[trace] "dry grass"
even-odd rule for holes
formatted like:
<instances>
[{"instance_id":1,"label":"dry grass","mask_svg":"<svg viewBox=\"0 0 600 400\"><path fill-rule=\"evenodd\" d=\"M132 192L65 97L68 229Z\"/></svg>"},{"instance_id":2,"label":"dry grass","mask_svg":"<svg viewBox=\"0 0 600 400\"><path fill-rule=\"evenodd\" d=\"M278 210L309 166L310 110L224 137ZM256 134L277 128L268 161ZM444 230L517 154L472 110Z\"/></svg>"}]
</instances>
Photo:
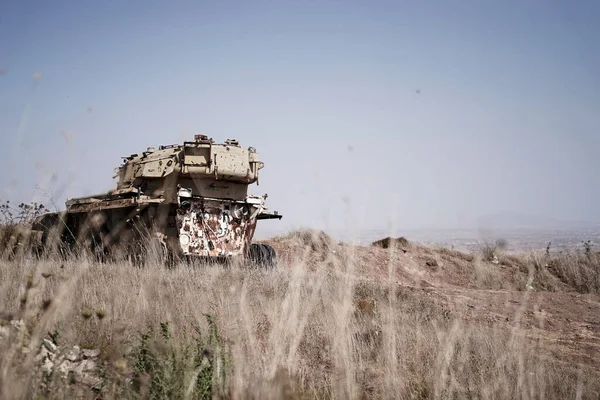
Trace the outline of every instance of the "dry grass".
<instances>
[{"instance_id":1,"label":"dry grass","mask_svg":"<svg viewBox=\"0 0 600 400\"><path fill-rule=\"evenodd\" d=\"M24 251L22 250L32 243L33 239L28 225L22 224L0 224L0 258L9 258Z\"/></svg>"},{"instance_id":2,"label":"dry grass","mask_svg":"<svg viewBox=\"0 0 600 400\"><path fill-rule=\"evenodd\" d=\"M542 264L539 261L535 264L546 270L563 283L582 293L600 293L600 253L569 252L546 258L541 260Z\"/></svg>"},{"instance_id":3,"label":"dry grass","mask_svg":"<svg viewBox=\"0 0 600 400\"><path fill-rule=\"evenodd\" d=\"M225 398L534 398L599 398L600 376L595 370L553 359L544 348L527 339L521 329L465 322L460 315L433 301L425 291L398 286L394 280L378 282L357 276L356 259L349 253L334 257L327 255L335 245L324 235L317 235L317 242L304 234L289 235L320 255L309 264L298 257L273 272L200 265L182 265L167 270L151 260L140 269L126 263L95 263L83 257L67 260L0 260L0 309L26 321L34 339L56 330L63 342L101 349L107 384L102 393L104 398L168 397L186 399L186 389L198 376L193 352L186 351L201 331L205 348L212 321L219 334L219 342L212 342L211 353L217 349L225 360L211 371L212 391ZM1 342L0 385L2 398L35 397L38 377L23 367L26 362L11 342ZM125 379L134 375L140 360L140 335L152 329L159 330L167 323L172 340L152 342L157 354L152 384L134 386ZM571 262L565 280L577 281L582 274L579 261ZM493 285L494 271L476 270L482 286ZM45 393L46 398L65 397L67 392ZM465 256L460 262L476 262Z\"/></svg>"},{"instance_id":4,"label":"dry grass","mask_svg":"<svg viewBox=\"0 0 600 400\"><path fill-rule=\"evenodd\" d=\"M430 249L421 247L409 254L420 260L423 265L434 266L430 271L437 271L441 281L459 286L479 289L508 290L522 291L527 290L539 290L557 292L571 291L581 293L600 293L600 253L573 250L556 253L534 252L534 251L515 254L505 253L499 248L485 243L480 252L468 253L446 248L436 248Z\"/></svg>"},{"instance_id":5,"label":"dry grass","mask_svg":"<svg viewBox=\"0 0 600 400\"><path fill-rule=\"evenodd\" d=\"M531 252L526 254L516 255L497 253L499 266L513 270L518 278L514 289L525 288L529 285L537 290L554 291L575 291L581 293L600 293L600 253L587 253L576 250L572 250L554 254L548 254L540 252Z\"/></svg>"}]
</instances>

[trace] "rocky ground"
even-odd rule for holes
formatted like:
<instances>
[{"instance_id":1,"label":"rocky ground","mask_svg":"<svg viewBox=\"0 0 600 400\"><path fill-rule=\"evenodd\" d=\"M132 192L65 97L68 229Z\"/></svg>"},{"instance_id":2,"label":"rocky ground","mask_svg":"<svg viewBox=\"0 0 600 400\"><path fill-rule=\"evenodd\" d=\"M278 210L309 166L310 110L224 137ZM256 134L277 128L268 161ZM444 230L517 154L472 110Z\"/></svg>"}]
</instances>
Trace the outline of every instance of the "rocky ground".
<instances>
[{"instance_id":1,"label":"rocky ground","mask_svg":"<svg viewBox=\"0 0 600 400\"><path fill-rule=\"evenodd\" d=\"M38 380L41 384L40 390L46 389L53 384L63 385L68 384L77 387L76 391L84 393L99 390L102 382L99 356L101 352L97 349L82 349L77 345L59 345L53 335L49 333L43 340L32 340L29 330L23 321L14 319L8 320L11 316L2 315L2 323L0 327L0 341L11 343L11 346L6 346L13 351L18 351L22 354L16 355L23 361L23 365L33 369L33 373L38 375Z\"/></svg>"}]
</instances>

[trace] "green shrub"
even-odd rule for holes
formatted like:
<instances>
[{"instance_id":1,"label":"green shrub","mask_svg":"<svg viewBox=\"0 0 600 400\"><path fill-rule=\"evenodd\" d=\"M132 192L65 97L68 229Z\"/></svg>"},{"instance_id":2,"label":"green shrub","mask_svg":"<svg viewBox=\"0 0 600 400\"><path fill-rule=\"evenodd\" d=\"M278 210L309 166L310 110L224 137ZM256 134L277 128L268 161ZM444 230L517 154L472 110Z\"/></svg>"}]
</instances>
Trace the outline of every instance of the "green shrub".
<instances>
[{"instance_id":1,"label":"green shrub","mask_svg":"<svg viewBox=\"0 0 600 400\"><path fill-rule=\"evenodd\" d=\"M141 397L153 399L179 399L183 398L204 399L211 399L216 391L223 391L222 383L229 368L228 358L223 349L221 337L215 324L210 316L206 315L209 328L208 335L204 336L199 328L195 328L196 332L194 337L175 340L168 323L160 323L160 329L158 334L152 329L140 334L137 344L130 353L128 357L133 368L132 388L134 397Z\"/></svg>"}]
</instances>

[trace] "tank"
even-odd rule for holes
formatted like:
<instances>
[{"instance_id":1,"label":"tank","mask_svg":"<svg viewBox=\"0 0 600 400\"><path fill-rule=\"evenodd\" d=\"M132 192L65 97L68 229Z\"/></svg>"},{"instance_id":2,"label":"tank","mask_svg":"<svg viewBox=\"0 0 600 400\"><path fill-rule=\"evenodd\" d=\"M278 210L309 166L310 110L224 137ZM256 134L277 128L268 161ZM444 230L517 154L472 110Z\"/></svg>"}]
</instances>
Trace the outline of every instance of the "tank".
<instances>
[{"instance_id":1,"label":"tank","mask_svg":"<svg viewBox=\"0 0 600 400\"><path fill-rule=\"evenodd\" d=\"M270 245L252 243L258 220L281 219L283 215L268 210L266 203L267 195L254 195L249 193L249 185L259 185L259 171L265 166L254 147L243 148L236 139L228 139L223 143L216 143L205 135L195 135L193 141L187 141L182 144L164 145L127 156L115 170L116 187L107 193L66 200L66 211L44 214L34 222L33 229L37 234L42 251L58 250L63 253L67 251L92 250L94 254L130 257L140 257L146 248L154 248L169 259L190 258L257 261L264 265L275 265L276 253Z\"/></svg>"}]
</instances>

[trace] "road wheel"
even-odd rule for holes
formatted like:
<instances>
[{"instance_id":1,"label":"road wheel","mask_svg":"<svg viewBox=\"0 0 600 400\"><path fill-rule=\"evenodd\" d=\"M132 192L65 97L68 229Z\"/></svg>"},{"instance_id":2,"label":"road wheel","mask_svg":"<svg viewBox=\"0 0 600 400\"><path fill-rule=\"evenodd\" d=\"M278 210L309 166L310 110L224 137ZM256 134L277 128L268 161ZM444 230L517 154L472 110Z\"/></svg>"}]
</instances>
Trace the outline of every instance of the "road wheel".
<instances>
[{"instance_id":1,"label":"road wheel","mask_svg":"<svg viewBox=\"0 0 600 400\"><path fill-rule=\"evenodd\" d=\"M276 253L274 249L269 245L265 244L254 244L250 244L248 251L247 258L251 263L262 268L269 269L276 267Z\"/></svg>"}]
</instances>

